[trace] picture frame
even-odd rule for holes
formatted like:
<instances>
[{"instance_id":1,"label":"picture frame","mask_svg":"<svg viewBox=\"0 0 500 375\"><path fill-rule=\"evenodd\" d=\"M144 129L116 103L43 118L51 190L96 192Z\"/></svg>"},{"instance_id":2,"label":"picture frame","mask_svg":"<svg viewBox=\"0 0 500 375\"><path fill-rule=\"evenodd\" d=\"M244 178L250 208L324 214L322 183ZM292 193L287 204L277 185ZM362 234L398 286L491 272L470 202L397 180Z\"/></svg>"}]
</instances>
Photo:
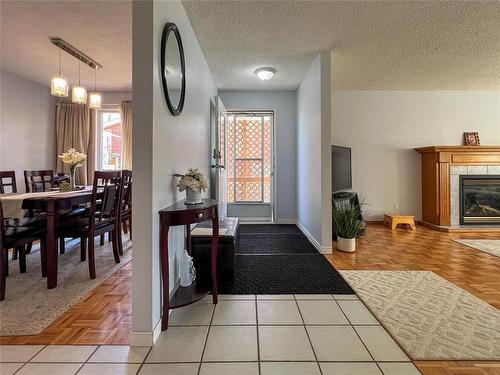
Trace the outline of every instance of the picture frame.
<instances>
[{"instance_id":1,"label":"picture frame","mask_svg":"<svg viewBox=\"0 0 500 375\"><path fill-rule=\"evenodd\" d=\"M480 139L478 133L479 132L464 132L464 144L467 146L480 146Z\"/></svg>"}]
</instances>

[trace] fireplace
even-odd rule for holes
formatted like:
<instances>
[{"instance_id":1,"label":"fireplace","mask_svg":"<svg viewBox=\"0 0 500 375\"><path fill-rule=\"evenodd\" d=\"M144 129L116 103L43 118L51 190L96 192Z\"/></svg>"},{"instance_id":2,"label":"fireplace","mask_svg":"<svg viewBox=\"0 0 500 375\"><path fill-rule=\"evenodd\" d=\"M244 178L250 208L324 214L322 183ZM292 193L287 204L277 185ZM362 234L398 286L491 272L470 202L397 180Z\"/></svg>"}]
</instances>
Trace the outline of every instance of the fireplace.
<instances>
[{"instance_id":1,"label":"fireplace","mask_svg":"<svg viewBox=\"0 0 500 375\"><path fill-rule=\"evenodd\" d=\"M500 225L500 175L461 175L459 187L460 197L460 224L475 225L495 224Z\"/></svg>"}]
</instances>

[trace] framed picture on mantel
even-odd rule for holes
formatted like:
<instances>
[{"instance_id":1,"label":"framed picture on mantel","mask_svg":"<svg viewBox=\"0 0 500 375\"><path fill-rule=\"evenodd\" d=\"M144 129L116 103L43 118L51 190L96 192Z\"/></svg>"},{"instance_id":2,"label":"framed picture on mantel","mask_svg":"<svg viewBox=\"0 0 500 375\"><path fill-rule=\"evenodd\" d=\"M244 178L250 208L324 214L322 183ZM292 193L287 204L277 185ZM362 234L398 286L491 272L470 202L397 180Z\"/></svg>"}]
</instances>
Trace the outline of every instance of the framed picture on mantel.
<instances>
[{"instance_id":1,"label":"framed picture on mantel","mask_svg":"<svg viewBox=\"0 0 500 375\"><path fill-rule=\"evenodd\" d=\"M464 144L467 146L480 146L480 141L479 137L478 132L464 132Z\"/></svg>"}]
</instances>

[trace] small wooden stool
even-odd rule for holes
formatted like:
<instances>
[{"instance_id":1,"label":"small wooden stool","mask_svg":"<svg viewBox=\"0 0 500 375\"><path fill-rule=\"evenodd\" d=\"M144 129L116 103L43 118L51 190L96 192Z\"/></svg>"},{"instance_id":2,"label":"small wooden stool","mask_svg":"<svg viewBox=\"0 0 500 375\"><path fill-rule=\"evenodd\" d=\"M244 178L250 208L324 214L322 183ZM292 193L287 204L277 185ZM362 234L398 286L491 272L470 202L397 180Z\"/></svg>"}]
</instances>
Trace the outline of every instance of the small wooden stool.
<instances>
[{"instance_id":1,"label":"small wooden stool","mask_svg":"<svg viewBox=\"0 0 500 375\"><path fill-rule=\"evenodd\" d=\"M389 225L392 229L396 229L397 225L401 224L405 224L409 225L414 231L416 229L414 220L414 216L409 215L391 214L384 214L384 225Z\"/></svg>"}]
</instances>

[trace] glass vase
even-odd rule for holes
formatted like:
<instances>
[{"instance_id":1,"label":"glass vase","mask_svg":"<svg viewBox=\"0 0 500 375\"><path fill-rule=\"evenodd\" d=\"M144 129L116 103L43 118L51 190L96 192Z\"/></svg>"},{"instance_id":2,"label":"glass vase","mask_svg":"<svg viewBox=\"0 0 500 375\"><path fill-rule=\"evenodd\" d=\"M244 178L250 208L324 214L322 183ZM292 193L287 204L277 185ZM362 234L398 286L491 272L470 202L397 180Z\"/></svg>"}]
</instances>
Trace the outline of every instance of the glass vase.
<instances>
[{"instance_id":1,"label":"glass vase","mask_svg":"<svg viewBox=\"0 0 500 375\"><path fill-rule=\"evenodd\" d=\"M76 167L72 166L71 166L69 171L70 175L69 177L70 179L70 187L71 191L75 191L76 189L76 182L75 177Z\"/></svg>"}]
</instances>

